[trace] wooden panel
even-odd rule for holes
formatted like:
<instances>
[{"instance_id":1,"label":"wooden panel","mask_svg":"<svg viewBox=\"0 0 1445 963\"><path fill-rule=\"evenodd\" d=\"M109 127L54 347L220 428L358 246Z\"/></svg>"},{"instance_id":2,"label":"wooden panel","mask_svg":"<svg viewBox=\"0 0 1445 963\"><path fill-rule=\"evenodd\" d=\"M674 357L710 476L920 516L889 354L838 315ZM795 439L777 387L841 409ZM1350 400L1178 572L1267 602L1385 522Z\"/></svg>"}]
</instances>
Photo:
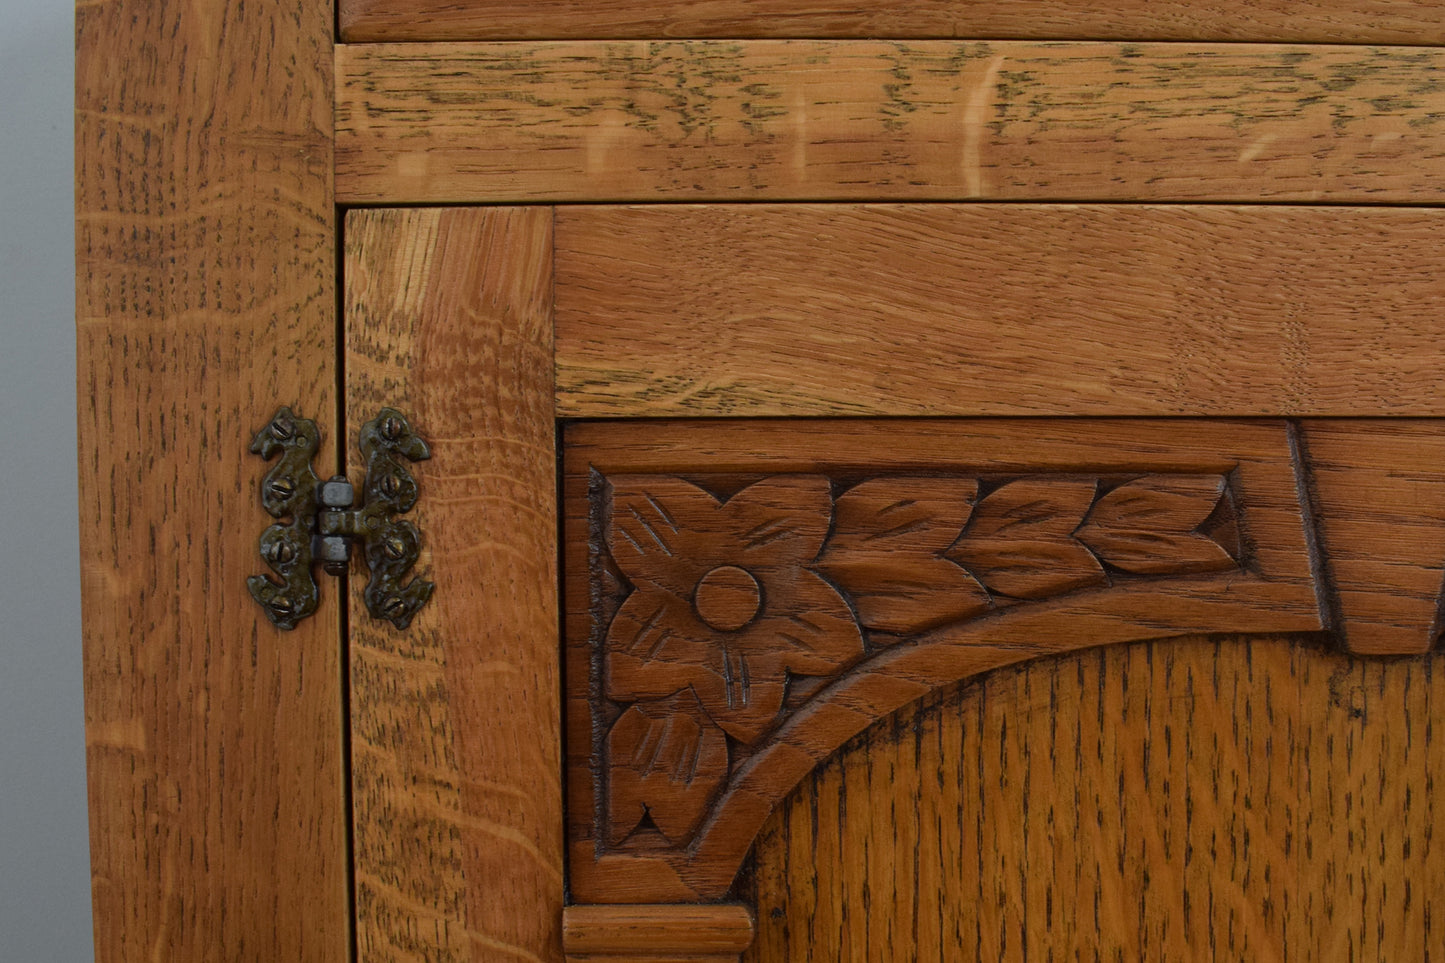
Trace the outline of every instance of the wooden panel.
<instances>
[{"instance_id":1,"label":"wooden panel","mask_svg":"<svg viewBox=\"0 0 1445 963\"><path fill-rule=\"evenodd\" d=\"M422 531L426 575L437 583L433 598L403 633L366 615L358 584L351 603L351 696L358 932L363 960L559 960L562 899L561 780L554 439L551 366L551 211L542 208L484 210L353 211L346 220L346 404L351 435L384 404L403 409L434 454L415 468L422 497L411 517Z\"/></svg>"},{"instance_id":2,"label":"wooden panel","mask_svg":"<svg viewBox=\"0 0 1445 963\"><path fill-rule=\"evenodd\" d=\"M1436 803L1445 760L1438 734L1445 703L1445 676L1435 658L1402 660L1312 660L1300 662L1303 716L1310 721L1306 738L1296 746L1302 795L1296 834L1300 884L1298 960L1433 960L1445 945L1441 930L1445 900L1445 861L1433 837L1445 814Z\"/></svg>"},{"instance_id":3,"label":"wooden panel","mask_svg":"<svg viewBox=\"0 0 1445 963\"><path fill-rule=\"evenodd\" d=\"M745 960L772 963L858 959L1129 959L1290 961L1429 959L1440 946L1439 920L1445 908L1445 862L1431 840L1440 816L1430 801L1445 755L1432 723L1445 696L1445 682L1431 660L1363 661L1282 640L1174 641L1101 650L1006 669L874 728L817 771L770 820L758 840L755 872L740 895L757 898L758 938Z\"/></svg>"},{"instance_id":4,"label":"wooden panel","mask_svg":"<svg viewBox=\"0 0 1445 963\"><path fill-rule=\"evenodd\" d=\"M337 185L342 202L440 202L692 200L1075 200L1440 202L1445 151L1445 52L1436 49L1234 45L976 42L730 42L363 45L338 48Z\"/></svg>"},{"instance_id":5,"label":"wooden panel","mask_svg":"<svg viewBox=\"0 0 1445 963\"><path fill-rule=\"evenodd\" d=\"M565 207L557 212L557 413L566 417L714 415L1162 415L1443 415L1445 404L1434 375L1445 360L1437 330L1445 299L1445 280L1432 253L1445 226L1439 209L1376 208L941 205Z\"/></svg>"},{"instance_id":6,"label":"wooden panel","mask_svg":"<svg viewBox=\"0 0 1445 963\"><path fill-rule=\"evenodd\" d=\"M491 0L340 0L341 33L347 41L548 38L757 37L827 37L878 38L961 37L1195 40L1291 40L1303 42L1445 44L1445 32L1436 6L1427 0L1208 0L1011 0L1005 3L966 0L864 0L843 5L802 0Z\"/></svg>"},{"instance_id":7,"label":"wooden panel","mask_svg":"<svg viewBox=\"0 0 1445 963\"><path fill-rule=\"evenodd\" d=\"M110 961L247 959L339 963L349 956L338 609L331 591L318 614L290 635L272 628L248 594L246 576L263 570L256 539L271 520L259 505L257 484L267 467L246 451L252 437L284 402L334 430L335 320L330 9L319 3L104 2L77 6L77 284L82 567L90 825L97 960Z\"/></svg>"},{"instance_id":8,"label":"wooden panel","mask_svg":"<svg viewBox=\"0 0 1445 963\"><path fill-rule=\"evenodd\" d=\"M1426 653L1441 635L1442 584L1445 577L1445 423L1433 421L1369 421L1307 422L1303 434L1312 491L1320 521L1320 546L1336 589L1332 597L1348 648L1363 655Z\"/></svg>"},{"instance_id":9,"label":"wooden panel","mask_svg":"<svg viewBox=\"0 0 1445 963\"><path fill-rule=\"evenodd\" d=\"M721 899L772 807L818 764L870 723L941 687L998 666L1078 648L1202 633L1307 633L1325 629L1291 431L1283 422L1038 420L908 421L582 423L568 427L565 463L570 892L578 902L623 903Z\"/></svg>"}]
</instances>

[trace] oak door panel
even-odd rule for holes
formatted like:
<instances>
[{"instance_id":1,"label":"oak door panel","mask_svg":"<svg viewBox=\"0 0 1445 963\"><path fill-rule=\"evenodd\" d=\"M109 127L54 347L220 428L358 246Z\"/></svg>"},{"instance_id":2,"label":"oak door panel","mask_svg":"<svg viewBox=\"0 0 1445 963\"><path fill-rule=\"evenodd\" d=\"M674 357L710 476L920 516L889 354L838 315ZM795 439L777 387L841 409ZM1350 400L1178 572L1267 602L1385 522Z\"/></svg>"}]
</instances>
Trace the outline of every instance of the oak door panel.
<instances>
[{"instance_id":1,"label":"oak door panel","mask_svg":"<svg viewBox=\"0 0 1445 963\"><path fill-rule=\"evenodd\" d=\"M773 815L758 838L754 869L739 888L757 906L757 940L743 959L763 963L876 959L1114 959L1216 961L1426 960L1440 953L1445 866L1432 838L1439 816L1432 787L1445 762L1435 725L1445 690L1433 660L1356 660L1313 644L1233 637L1146 644L1075 654L1008 669L917 705L860 736L811 775Z\"/></svg>"}]
</instances>

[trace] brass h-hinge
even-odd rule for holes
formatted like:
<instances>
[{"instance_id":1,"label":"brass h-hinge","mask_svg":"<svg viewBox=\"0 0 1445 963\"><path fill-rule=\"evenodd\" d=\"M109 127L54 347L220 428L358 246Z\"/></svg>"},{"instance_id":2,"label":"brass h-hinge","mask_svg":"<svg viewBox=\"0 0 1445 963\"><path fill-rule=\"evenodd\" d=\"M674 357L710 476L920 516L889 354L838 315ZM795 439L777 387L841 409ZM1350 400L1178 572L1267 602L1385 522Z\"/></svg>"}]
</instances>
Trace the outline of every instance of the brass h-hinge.
<instances>
[{"instance_id":1,"label":"brass h-hinge","mask_svg":"<svg viewBox=\"0 0 1445 963\"><path fill-rule=\"evenodd\" d=\"M321 439L316 423L282 407L253 440L249 450L268 460L281 456L262 481L261 500L267 512L277 519L291 519L270 526L260 537L260 554L281 581L258 575L247 579L251 593L275 625L289 630L316 610L319 594L311 566L318 561L334 576L347 572L353 544L360 543L370 576L363 596L370 614L404 629L433 593L434 583L416 577L403 586L401 582L419 556L420 534L411 522L393 517L411 510L418 498L418 487L405 462L429 459L430 449L400 412L386 407L360 430L360 447L366 466L362 505L354 506L355 490L344 475L322 483L310 465Z\"/></svg>"}]
</instances>

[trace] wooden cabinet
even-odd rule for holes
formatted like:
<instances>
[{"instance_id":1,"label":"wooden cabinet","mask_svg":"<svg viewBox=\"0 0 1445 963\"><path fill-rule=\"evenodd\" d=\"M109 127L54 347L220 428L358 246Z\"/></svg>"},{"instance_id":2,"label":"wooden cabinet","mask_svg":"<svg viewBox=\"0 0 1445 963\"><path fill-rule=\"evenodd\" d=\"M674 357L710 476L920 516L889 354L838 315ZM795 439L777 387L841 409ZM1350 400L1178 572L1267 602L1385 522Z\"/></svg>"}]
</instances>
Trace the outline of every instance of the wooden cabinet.
<instances>
[{"instance_id":1,"label":"wooden cabinet","mask_svg":"<svg viewBox=\"0 0 1445 963\"><path fill-rule=\"evenodd\" d=\"M1445 550L1445 406L1437 399L1442 85L1439 19L1428 5L862 3L838 13L803 5L346 1L333 45L330 10L302 3L81 8L78 100L82 497L91 799L99 960L795 960L980 959L1417 960L1441 954L1445 860L1432 851L1441 685L1435 673ZM356 466L349 441L382 404L403 408L432 447L414 512L434 598L406 630L368 617L355 570L294 633L273 628L245 592L263 526L248 439L282 403L321 420L324 465Z\"/></svg>"}]
</instances>

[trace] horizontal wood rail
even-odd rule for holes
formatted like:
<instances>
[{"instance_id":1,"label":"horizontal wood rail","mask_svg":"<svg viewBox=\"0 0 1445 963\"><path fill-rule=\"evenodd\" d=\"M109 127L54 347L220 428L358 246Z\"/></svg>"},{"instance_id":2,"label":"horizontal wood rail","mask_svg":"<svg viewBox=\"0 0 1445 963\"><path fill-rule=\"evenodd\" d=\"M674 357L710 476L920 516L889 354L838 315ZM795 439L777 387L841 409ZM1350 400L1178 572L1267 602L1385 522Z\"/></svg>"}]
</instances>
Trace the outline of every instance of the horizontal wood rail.
<instances>
[{"instance_id":1,"label":"horizontal wood rail","mask_svg":"<svg viewBox=\"0 0 1445 963\"><path fill-rule=\"evenodd\" d=\"M336 190L342 204L653 201L822 200L1276 201L1351 203L1438 203L1445 197L1445 51L1432 48L1220 44L811 41L591 42L354 45L337 47Z\"/></svg>"},{"instance_id":2,"label":"horizontal wood rail","mask_svg":"<svg viewBox=\"0 0 1445 963\"><path fill-rule=\"evenodd\" d=\"M557 413L564 417L914 415L1445 415L1438 375L1445 363L1438 327L1445 307L1445 282L1434 254L1445 227L1445 210L1406 208L971 205L675 205L643 207L566 207L556 210Z\"/></svg>"},{"instance_id":3,"label":"horizontal wood rail","mask_svg":"<svg viewBox=\"0 0 1445 963\"><path fill-rule=\"evenodd\" d=\"M1004 3L969 0L855 0L844 5L813 0L517 0L339 0L340 31L345 41L585 38L721 37L946 38L972 36L1020 38L1291 41L1319 43L1370 43L1439 44L1445 41L1445 26L1430 0L1082 0L1010 0Z\"/></svg>"}]
</instances>

